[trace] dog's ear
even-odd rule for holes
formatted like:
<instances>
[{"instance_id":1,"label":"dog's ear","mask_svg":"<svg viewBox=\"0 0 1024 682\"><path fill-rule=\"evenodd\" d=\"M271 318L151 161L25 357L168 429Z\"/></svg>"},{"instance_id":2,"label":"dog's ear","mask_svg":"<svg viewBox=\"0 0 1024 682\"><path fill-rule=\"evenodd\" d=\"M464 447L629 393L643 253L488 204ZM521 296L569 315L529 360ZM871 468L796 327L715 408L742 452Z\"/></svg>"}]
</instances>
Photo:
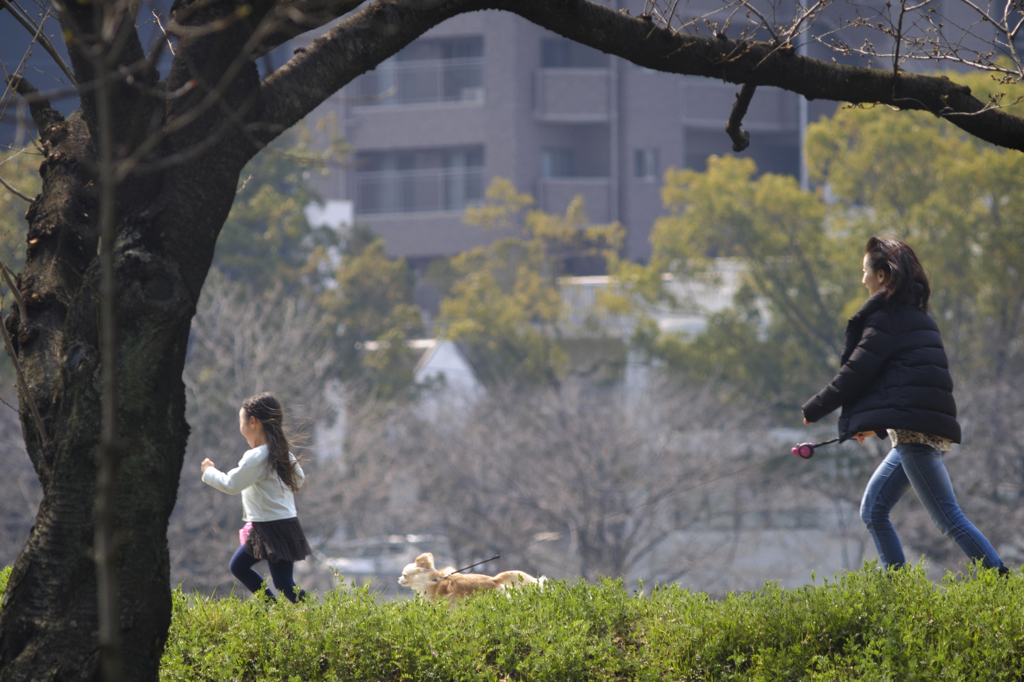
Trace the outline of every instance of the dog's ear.
<instances>
[{"instance_id":1,"label":"dog's ear","mask_svg":"<svg viewBox=\"0 0 1024 682\"><path fill-rule=\"evenodd\" d=\"M415 562L418 567L425 569L433 569L434 567L433 557L431 553L427 552L429 553L424 553L417 557Z\"/></svg>"}]
</instances>

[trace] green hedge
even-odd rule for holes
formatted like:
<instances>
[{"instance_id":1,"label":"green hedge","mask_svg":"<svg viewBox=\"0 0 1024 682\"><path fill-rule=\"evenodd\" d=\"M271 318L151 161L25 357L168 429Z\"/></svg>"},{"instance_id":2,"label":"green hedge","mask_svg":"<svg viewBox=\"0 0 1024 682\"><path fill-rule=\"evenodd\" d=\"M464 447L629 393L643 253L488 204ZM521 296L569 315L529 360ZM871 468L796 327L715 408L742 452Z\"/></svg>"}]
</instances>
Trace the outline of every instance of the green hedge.
<instances>
[{"instance_id":1,"label":"green hedge","mask_svg":"<svg viewBox=\"0 0 1024 682\"><path fill-rule=\"evenodd\" d=\"M232 598L212 600L175 593L175 619L162 670L163 680L664 680L1005 680L1024 679L1024 578L999 579L992 571L975 572L964 578L950 576L938 586L918 567L887 576L872 567L824 583L790 591L773 586L720 600L674 587L657 588L651 595L631 594L617 581L597 584L553 582L541 590L523 589L511 598L495 593L481 595L453 609L413 600L381 602L366 590L345 588L329 593L322 603L300 607Z\"/></svg>"},{"instance_id":2,"label":"green hedge","mask_svg":"<svg viewBox=\"0 0 1024 682\"><path fill-rule=\"evenodd\" d=\"M597 585L554 581L541 590L524 588L510 597L499 593L482 594L453 609L416 600L381 601L366 589L346 587L327 593L319 602L296 606L283 601L269 605L255 599L213 598L174 592L174 618L161 670L163 681L302 680L710 680L1024 680L1024 578L1018 573L1006 579L982 570L934 584L919 567L887 575L872 567L819 584L789 591L770 585L757 592L731 595L721 601L674 587L657 588L649 595L625 590L621 582L606 580ZM0 571L0 591L7 577Z\"/></svg>"}]
</instances>

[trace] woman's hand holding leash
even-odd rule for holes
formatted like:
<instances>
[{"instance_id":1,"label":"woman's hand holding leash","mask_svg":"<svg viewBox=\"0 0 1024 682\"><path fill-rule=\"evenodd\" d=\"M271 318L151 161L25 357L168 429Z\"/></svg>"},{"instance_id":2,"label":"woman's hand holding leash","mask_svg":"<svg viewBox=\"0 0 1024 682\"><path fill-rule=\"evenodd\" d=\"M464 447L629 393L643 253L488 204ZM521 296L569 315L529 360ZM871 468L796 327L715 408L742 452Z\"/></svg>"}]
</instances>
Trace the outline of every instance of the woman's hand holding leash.
<instances>
[{"instance_id":1,"label":"woman's hand holding leash","mask_svg":"<svg viewBox=\"0 0 1024 682\"><path fill-rule=\"evenodd\" d=\"M877 434L874 432L868 432L860 432L852 436L862 445L866 439ZM810 425L811 423L804 416L803 421L803 425Z\"/></svg>"},{"instance_id":2,"label":"woman's hand holding leash","mask_svg":"<svg viewBox=\"0 0 1024 682\"><path fill-rule=\"evenodd\" d=\"M816 444L812 443L801 443L791 449L792 454L803 459L810 459L815 452L815 448L833 443L838 442L840 438L836 438L831 440ZM873 432L859 432L853 436L862 445L865 439L876 434ZM810 422L804 416L803 423L810 426Z\"/></svg>"},{"instance_id":3,"label":"woman's hand holding leash","mask_svg":"<svg viewBox=\"0 0 1024 682\"><path fill-rule=\"evenodd\" d=\"M214 462L208 458L205 458L201 464L201 470L204 474L207 469L215 466Z\"/></svg>"}]
</instances>

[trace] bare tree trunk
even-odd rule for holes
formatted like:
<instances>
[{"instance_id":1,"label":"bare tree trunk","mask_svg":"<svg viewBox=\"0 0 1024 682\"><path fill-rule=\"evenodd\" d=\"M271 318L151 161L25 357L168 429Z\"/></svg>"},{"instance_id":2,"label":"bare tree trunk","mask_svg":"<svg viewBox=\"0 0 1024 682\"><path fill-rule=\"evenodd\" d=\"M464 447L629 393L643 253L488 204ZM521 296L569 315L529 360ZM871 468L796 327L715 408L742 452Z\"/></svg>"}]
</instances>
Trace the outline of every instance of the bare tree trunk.
<instances>
[{"instance_id":1,"label":"bare tree trunk","mask_svg":"<svg viewBox=\"0 0 1024 682\"><path fill-rule=\"evenodd\" d=\"M37 407L52 442L48 444L28 409L23 409L22 426L29 455L41 482L43 497L28 544L15 563L0 613L0 680L99 679L99 626L94 531L97 485L97 454L103 423L101 336L117 340L113 369L120 389L106 423L118 426L107 438L119 445L122 456L111 480L113 537L119 548L115 566L120 605L104 643L120 634L126 680L155 680L171 616L167 531L188 434L182 376L191 320L210 263L217 234L230 208L240 168L254 151L242 135L226 136L216 153L180 163L165 171L129 177L117 186L116 240L111 240L113 274L118 294L112 316L113 333L100 334L102 275L97 255L100 200L97 192L95 128L80 111L65 121L51 111L49 120L37 115L47 156L41 168L44 188L28 212L29 230L25 271L15 282L25 302L25 317L17 309L5 321L27 380L19 401ZM148 119L150 110L145 101L126 112ZM146 126L136 120L118 121L116 106L111 127ZM113 93L124 115L125 93ZM254 68L247 73L250 90L257 80ZM196 147L185 134L180 147Z\"/></svg>"},{"instance_id":2,"label":"bare tree trunk","mask_svg":"<svg viewBox=\"0 0 1024 682\"><path fill-rule=\"evenodd\" d=\"M120 452L117 440L117 332L116 325L117 285L114 260L114 248L116 237L116 186L114 176L109 85L105 78L98 82L97 107L99 146L100 306L100 324L99 337L101 365L101 434L97 457L97 487L95 501L94 533L99 625L100 668L107 682L123 682L124 668L120 638L120 600L116 562L118 553L115 531L115 479ZM107 54L100 54L96 60L106 59Z\"/></svg>"}]
</instances>

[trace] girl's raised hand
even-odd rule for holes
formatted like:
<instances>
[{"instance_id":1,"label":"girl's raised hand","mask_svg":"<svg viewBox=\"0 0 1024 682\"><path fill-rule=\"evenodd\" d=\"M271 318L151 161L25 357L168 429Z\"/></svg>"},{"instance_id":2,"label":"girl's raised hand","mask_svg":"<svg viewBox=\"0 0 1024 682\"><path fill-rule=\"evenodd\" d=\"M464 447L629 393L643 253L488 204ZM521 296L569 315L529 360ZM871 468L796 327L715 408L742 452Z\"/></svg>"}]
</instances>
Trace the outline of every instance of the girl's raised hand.
<instances>
[{"instance_id":1,"label":"girl's raised hand","mask_svg":"<svg viewBox=\"0 0 1024 682\"><path fill-rule=\"evenodd\" d=\"M201 464L201 470L204 474L208 468L215 466L213 461L206 457Z\"/></svg>"}]
</instances>

